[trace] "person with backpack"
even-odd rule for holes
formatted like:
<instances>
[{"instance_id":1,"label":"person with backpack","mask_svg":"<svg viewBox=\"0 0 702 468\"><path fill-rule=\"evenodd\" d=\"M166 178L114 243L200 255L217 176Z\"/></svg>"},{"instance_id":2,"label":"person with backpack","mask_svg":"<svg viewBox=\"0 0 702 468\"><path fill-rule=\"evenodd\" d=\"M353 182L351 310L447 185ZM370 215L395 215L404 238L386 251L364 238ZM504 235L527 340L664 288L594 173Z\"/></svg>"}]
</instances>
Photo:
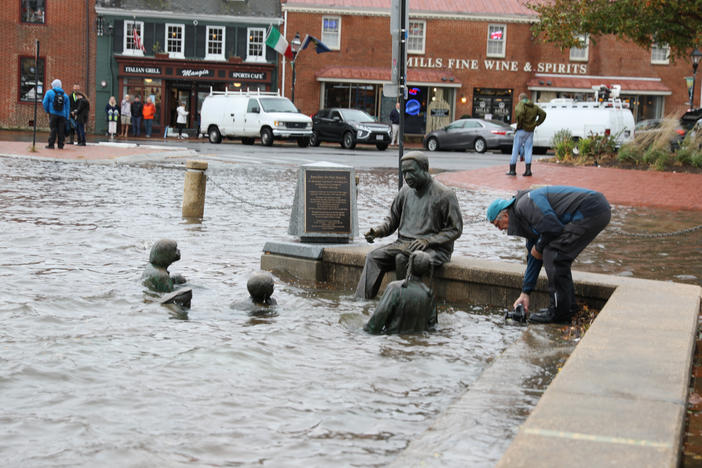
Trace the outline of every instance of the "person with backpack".
<instances>
[{"instance_id":1,"label":"person with backpack","mask_svg":"<svg viewBox=\"0 0 702 468\"><path fill-rule=\"evenodd\" d=\"M76 102L75 117L77 137L79 146L86 146L85 125L88 119L90 106L87 97L79 91L76 95Z\"/></svg>"},{"instance_id":2,"label":"person with backpack","mask_svg":"<svg viewBox=\"0 0 702 468\"><path fill-rule=\"evenodd\" d=\"M50 135L49 134L47 149L54 149L54 144L58 142L58 149L63 149L64 145L66 121L69 117L70 106L68 97L63 90L61 81L56 79L51 82L52 89L45 94L42 104L45 111L49 115Z\"/></svg>"}]
</instances>

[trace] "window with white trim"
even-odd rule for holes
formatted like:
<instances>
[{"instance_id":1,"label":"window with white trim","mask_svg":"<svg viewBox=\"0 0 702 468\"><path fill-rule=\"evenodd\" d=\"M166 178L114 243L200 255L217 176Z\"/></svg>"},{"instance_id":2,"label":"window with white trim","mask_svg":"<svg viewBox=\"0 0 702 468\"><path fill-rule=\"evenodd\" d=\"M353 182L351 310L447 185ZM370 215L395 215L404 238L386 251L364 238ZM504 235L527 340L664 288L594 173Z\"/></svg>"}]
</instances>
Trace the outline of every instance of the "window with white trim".
<instances>
[{"instance_id":1,"label":"window with white trim","mask_svg":"<svg viewBox=\"0 0 702 468\"><path fill-rule=\"evenodd\" d=\"M124 55L136 55L143 56L143 39L144 23L141 21L137 21L125 20L124 23L123 52Z\"/></svg>"},{"instance_id":2,"label":"window with white trim","mask_svg":"<svg viewBox=\"0 0 702 468\"><path fill-rule=\"evenodd\" d=\"M500 24L488 24L487 43L487 48L486 55L489 57L505 57L506 31L506 25Z\"/></svg>"},{"instance_id":3,"label":"window with white trim","mask_svg":"<svg viewBox=\"0 0 702 468\"><path fill-rule=\"evenodd\" d=\"M224 52L225 36L225 28L218 26L207 26L207 31L206 36L207 40L206 45L206 54L205 59L214 60L224 60L225 58Z\"/></svg>"},{"instance_id":4,"label":"window with white trim","mask_svg":"<svg viewBox=\"0 0 702 468\"><path fill-rule=\"evenodd\" d=\"M589 49L589 36L586 34L579 34L575 36L581 47L571 47L569 57L571 61L588 61Z\"/></svg>"},{"instance_id":5,"label":"window with white trim","mask_svg":"<svg viewBox=\"0 0 702 468\"><path fill-rule=\"evenodd\" d=\"M407 50L408 53L420 54L424 54L425 50L426 21L409 21L408 31Z\"/></svg>"},{"instance_id":6,"label":"window with white trim","mask_svg":"<svg viewBox=\"0 0 702 468\"><path fill-rule=\"evenodd\" d=\"M662 43L663 44L654 43L651 48L651 64L669 64L670 49L668 44Z\"/></svg>"},{"instance_id":7,"label":"window with white trim","mask_svg":"<svg viewBox=\"0 0 702 468\"><path fill-rule=\"evenodd\" d=\"M178 58L184 58L184 24L166 24L165 52L169 53L169 57Z\"/></svg>"},{"instance_id":8,"label":"window with white trim","mask_svg":"<svg viewBox=\"0 0 702 468\"><path fill-rule=\"evenodd\" d=\"M322 23L321 41L331 50L340 50L341 19L341 17L337 16L323 16Z\"/></svg>"},{"instance_id":9,"label":"window with white trim","mask_svg":"<svg viewBox=\"0 0 702 468\"><path fill-rule=\"evenodd\" d=\"M247 54L246 61L265 62L265 52L264 41L266 32L266 28L247 28Z\"/></svg>"}]
</instances>

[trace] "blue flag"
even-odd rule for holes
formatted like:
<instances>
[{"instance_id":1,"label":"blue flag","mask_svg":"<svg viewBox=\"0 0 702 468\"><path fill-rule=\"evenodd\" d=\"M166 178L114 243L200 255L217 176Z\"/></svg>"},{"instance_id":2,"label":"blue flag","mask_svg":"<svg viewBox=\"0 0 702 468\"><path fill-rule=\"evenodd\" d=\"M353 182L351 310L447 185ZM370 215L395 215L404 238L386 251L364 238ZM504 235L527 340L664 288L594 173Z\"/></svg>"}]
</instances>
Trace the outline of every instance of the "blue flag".
<instances>
[{"instance_id":1,"label":"blue flag","mask_svg":"<svg viewBox=\"0 0 702 468\"><path fill-rule=\"evenodd\" d=\"M327 52L331 51L325 44L318 39L310 35L306 35L304 39L302 44L301 49L306 49L310 43L314 43L316 52L319 53Z\"/></svg>"}]
</instances>

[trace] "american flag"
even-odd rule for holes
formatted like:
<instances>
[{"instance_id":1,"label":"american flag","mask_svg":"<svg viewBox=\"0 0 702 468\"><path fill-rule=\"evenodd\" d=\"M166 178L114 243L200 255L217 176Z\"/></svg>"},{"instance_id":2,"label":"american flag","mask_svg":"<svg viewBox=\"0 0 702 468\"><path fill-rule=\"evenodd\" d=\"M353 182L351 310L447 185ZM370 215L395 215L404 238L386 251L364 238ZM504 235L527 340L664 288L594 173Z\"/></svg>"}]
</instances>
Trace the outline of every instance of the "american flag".
<instances>
[{"instance_id":1,"label":"american flag","mask_svg":"<svg viewBox=\"0 0 702 468\"><path fill-rule=\"evenodd\" d=\"M502 31L500 30L495 31L491 32L490 37L490 39L497 40L503 39L502 38Z\"/></svg>"},{"instance_id":2,"label":"american flag","mask_svg":"<svg viewBox=\"0 0 702 468\"><path fill-rule=\"evenodd\" d=\"M134 45L135 49L141 50L143 52L145 51L140 37L137 29L134 25L132 29L133 31L133 37Z\"/></svg>"}]
</instances>

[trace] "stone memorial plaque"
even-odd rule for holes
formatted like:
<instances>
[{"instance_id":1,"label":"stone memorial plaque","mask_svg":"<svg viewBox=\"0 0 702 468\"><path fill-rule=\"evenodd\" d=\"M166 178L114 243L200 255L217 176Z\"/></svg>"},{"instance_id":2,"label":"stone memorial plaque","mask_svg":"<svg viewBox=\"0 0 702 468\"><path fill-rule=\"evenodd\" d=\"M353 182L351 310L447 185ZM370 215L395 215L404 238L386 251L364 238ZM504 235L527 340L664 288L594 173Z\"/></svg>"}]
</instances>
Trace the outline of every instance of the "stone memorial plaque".
<instances>
[{"instance_id":1,"label":"stone memorial plaque","mask_svg":"<svg viewBox=\"0 0 702 468\"><path fill-rule=\"evenodd\" d=\"M305 174L305 233L316 233L351 234L351 201L350 197L351 175L349 171L318 170L308 170Z\"/></svg>"},{"instance_id":2,"label":"stone memorial plaque","mask_svg":"<svg viewBox=\"0 0 702 468\"><path fill-rule=\"evenodd\" d=\"M298 175L297 186L293 203L288 233L299 237L302 242L313 243L347 243L358 235L358 222L356 192L356 177L352 167L329 162L316 162L301 166Z\"/></svg>"}]
</instances>

